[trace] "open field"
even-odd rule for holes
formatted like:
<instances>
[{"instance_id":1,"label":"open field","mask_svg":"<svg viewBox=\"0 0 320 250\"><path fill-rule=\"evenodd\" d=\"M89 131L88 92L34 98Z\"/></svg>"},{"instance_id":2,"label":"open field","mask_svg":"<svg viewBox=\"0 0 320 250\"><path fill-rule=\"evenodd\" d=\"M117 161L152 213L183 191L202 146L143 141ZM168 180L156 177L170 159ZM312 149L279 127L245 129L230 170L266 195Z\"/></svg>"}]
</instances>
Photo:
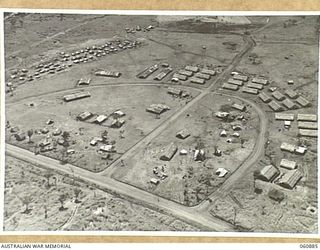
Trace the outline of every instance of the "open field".
<instances>
[{"instance_id":1,"label":"open field","mask_svg":"<svg viewBox=\"0 0 320 250\"><path fill-rule=\"evenodd\" d=\"M51 46L52 40L46 40L42 43L27 50L22 49L22 44L15 44L10 36L6 39L6 43L15 45L17 52L16 58L24 63L12 64L12 57L6 58L6 80L12 82L15 89L13 95L8 95L8 102L12 102L31 96L75 87L76 82L82 77L91 77L91 85L102 84L119 83L150 82L159 70L143 81L135 76L147 67L156 63L160 64L166 61L174 70L162 80L170 84L173 73L189 64L206 66L221 71L243 47L244 43L241 36L232 34L217 34L177 33L151 30L147 32L143 31L127 34L124 30L125 26L110 27L111 22L103 22L108 17L92 17L87 19L81 27L75 23L75 27L58 36L59 40L58 45ZM17 69L25 68L29 70L28 74L32 73L40 62L54 62L55 58L59 57L59 52L72 53L90 46L100 45L115 39L125 39L142 42L137 48L124 50L114 54L110 54L81 64L74 64L70 61L62 63L73 67L68 67L62 71L45 75L30 81L11 80L9 75ZM97 77L93 73L100 69L121 72L121 77L115 78ZM130 27L136 25L146 26L148 22L153 24L152 17L147 16L139 21L133 21L133 17L126 17ZM193 84L188 80L179 84L195 87L206 87L216 78L214 77L202 85ZM16 27L8 24L7 33L12 34L14 30L21 30L30 26ZM122 18L112 16L110 20L114 22L124 22ZM37 22L28 15L28 22ZM202 38L201 44L198 43L200 34ZM46 36L50 37L56 32L52 32ZM105 25L97 25L102 21ZM80 38L78 30L82 31ZM68 18L73 21L73 16ZM10 51L10 45L6 51ZM58 16L56 21L60 22ZM20 53L27 53L20 56ZM108 28L104 26L108 23ZM102 28L103 32L98 30Z\"/></svg>"},{"instance_id":2,"label":"open field","mask_svg":"<svg viewBox=\"0 0 320 250\"><path fill-rule=\"evenodd\" d=\"M126 35L124 28L133 25L139 25L143 27L153 23L153 16L143 16L138 19L133 16L120 17L115 15L101 15L55 14L29 14L25 16L19 14L5 22L5 31L7 35L5 43L6 53L6 62L8 69L16 66L25 67L41 60L45 60L49 58L50 52L67 49L92 40L107 39L111 39L118 35ZM22 26L20 20L22 20Z\"/></svg>"}]
</instances>

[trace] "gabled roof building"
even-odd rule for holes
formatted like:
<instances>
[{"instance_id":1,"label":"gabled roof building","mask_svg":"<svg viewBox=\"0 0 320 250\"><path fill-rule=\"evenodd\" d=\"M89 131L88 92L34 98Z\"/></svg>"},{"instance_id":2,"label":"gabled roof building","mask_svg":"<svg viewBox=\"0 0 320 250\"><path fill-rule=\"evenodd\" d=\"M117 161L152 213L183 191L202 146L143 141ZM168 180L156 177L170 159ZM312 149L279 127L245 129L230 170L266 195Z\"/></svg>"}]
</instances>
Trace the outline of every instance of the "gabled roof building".
<instances>
[{"instance_id":1,"label":"gabled roof building","mask_svg":"<svg viewBox=\"0 0 320 250\"><path fill-rule=\"evenodd\" d=\"M231 79L228 80L228 83L236 85L241 86L243 85L243 81L237 80L231 78Z\"/></svg>"},{"instance_id":2,"label":"gabled roof building","mask_svg":"<svg viewBox=\"0 0 320 250\"><path fill-rule=\"evenodd\" d=\"M285 188L289 189L293 189L297 184L302 177L302 173L298 170L291 170L293 171L289 171L283 175L281 179L279 181L279 185Z\"/></svg>"},{"instance_id":3,"label":"gabled roof building","mask_svg":"<svg viewBox=\"0 0 320 250\"><path fill-rule=\"evenodd\" d=\"M281 167L291 170L295 169L297 166L296 162L294 161L293 161L286 159L282 159L280 163L280 167Z\"/></svg>"},{"instance_id":4,"label":"gabled roof building","mask_svg":"<svg viewBox=\"0 0 320 250\"><path fill-rule=\"evenodd\" d=\"M177 147L174 143L169 143L171 144L167 145L160 157L160 160L166 161L170 161L176 153L178 148Z\"/></svg>"},{"instance_id":5,"label":"gabled roof building","mask_svg":"<svg viewBox=\"0 0 320 250\"><path fill-rule=\"evenodd\" d=\"M300 107L289 99L285 99L282 103L286 108L291 109L296 109Z\"/></svg>"},{"instance_id":6,"label":"gabled roof building","mask_svg":"<svg viewBox=\"0 0 320 250\"><path fill-rule=\"evenodd\" d=\"M270 96L263 92L261 92L258 96L263 102L267 103L271 101L272 100Z\"/></svg>"},{"instance_id":7,"label":"gabled roof building","mask_svg":"<svg viewBox=\"0 0 320 250\"><path fill-rule=\"evenodd\" d=\"M227 83L223 83L222 88L224 89L231 90L235 91L239 89L239 86Z\"/></svg>"},{"instance_id":8,"label":"gabled roof building","mask_svg":"<svg viewBox=\"0 0 320 250\"><path fill-rule=\"evenodd\" d=\"M283 142L280 147L281 150L284 151L291 152L291 153L295 151L295 145L284 142Z\"/></svg>"},{"instance_id":9,"label":"gabled roof building","mask_svg":"<svg viewBox=\"0 0 320 250\"><path fill-rule=\"evenodd\" d=\"M276 100L281 101L285 99L285 97L282 93L277 90L273 92L272 95Z\"/></svg>"},{"instance_id":10,"label":"gabled roof building","mask_svg":"<svg viewBox=\"0 0 320 250\"><path fill-rule=\"evenodd\" d=\"M297 103L303 107L305 107L310 106L310 102L305 98L301 96L299 96L296 100Z\"/></svg>"},{"instance_id":11,"label":"gabled roof building","mask_svg":"<svg viewBox=\"0 0 320 250\"><path fill-rule=\"evenodd\" d=\"M245 87L242 88L242 92L251 94L255 94L255 95L259 93L257 89L251 88L245 86Z\"/></svg>"},{"instance_id":12,"label":"gabled roof building","mask_svg":"<svg viewBox=\"0 0 320 250\"><path fill-rule=\"evenodd\" d=\"M186 129L184 129L180 131L176 134L176 137L181 139L185 139L190 136L190 132Z\"/></svg>"},{"instance_id":13,"label":"gabled roof building","mask_svg":"<svg viewBox=\"0 0 320 250\"><path fill-rule=\"evenodd\" d=\"M317 122L309 122L299 121L298 124L298 128L301 129L311 129L316 130L318 129L318 125Z\"/></svg>"},{"instance_id":14,"label":"gabled roof building","mask_svg":"<svg viewBox=\"0 0 320 250\"><path fill-rule=\"evenodd\" d=\"M311 121L316 122L317 120L317 115L313 114L298 114L297 119L299 121Z\"/></svg>"},{"instance_id":15,"label":"gabled roof building","mask_svg":"<svg viewBox=\"0 0 320 250\"><path fill-rule=\"evenodd\" d=\"M303 129L299 129L298 131L298 135L304 137L312 137L316 138L318 135L318 130Z\"/></svg>"},{"instance_id":16,"label":"gabled roof building","mask_svg":"<svg viewBox=\"0 0 320 250\"><path fill-rule=\"evenodd\" d=\"M262 78L256 77L255 76L252 80L253 83L262 84L263 85L267 85L268 84L268 80Z\"/></svg>"},{"instance_id":17,"label":"gabled roof building","mask_svg":"<svg viewBox=\"0 0 320 250\"><path fill-rule=\"evenodd\" d=\"M259 89L257 90L262 90L264 86L261 84L250 82L248 82L247 85L247 87L252 88Z\"/></svg>"},{"instance_id":18,"label":"gabled roof building","mask_svg":"<svg viewBox=\"0 0 320 250\"><path fill-rule=\"evenodd\" d=\"M275 119L278 120L293 121L294 121L295 116L294 114L284 113L275 113Z\"/></svg>"},{"instance_id":19,"label":"gabled roof building","mask_svg":"<svg viewBox=\"0 0 320 250\"><path fill-rule=\"evenodd\" d=\"M268 165L264 167L264 168L260 170L258 175L257 178L264 181L270 182L274 180L280 173L280 172L275 166L271 165Z\"/></svg>"},{"instance_id":20,"label":"gabled roof building","mask_svg":"<svg viewBox=\"0 0 320 250\"><path fill-rule=\"evenodd\" d=\"M283 111L284 109L280 104L273 100L267 105L274 111L277 112Z\"/></svg>"},{"instance_id":21,"label":"gabled roof building","mask_svg":"<svg viewBox=\"0 0 320 250\"><path fill-rule=\"evenodd\" d=\"M248 76L239 74L235 74L233 77L233 79L243 81L248 81Z\"/></svg>"},{"instance_id":22,"label":"gabled roof building","mask_svg":"<svg viewBox=\"0 0 320 250\"><path fill-rule=\"evenodd\" d=\"M298 94L294 91L290 89L288 89L285 91L285 95L286 95L291 98L294 99L298 97Z\"/></svg>"}]
</instances>

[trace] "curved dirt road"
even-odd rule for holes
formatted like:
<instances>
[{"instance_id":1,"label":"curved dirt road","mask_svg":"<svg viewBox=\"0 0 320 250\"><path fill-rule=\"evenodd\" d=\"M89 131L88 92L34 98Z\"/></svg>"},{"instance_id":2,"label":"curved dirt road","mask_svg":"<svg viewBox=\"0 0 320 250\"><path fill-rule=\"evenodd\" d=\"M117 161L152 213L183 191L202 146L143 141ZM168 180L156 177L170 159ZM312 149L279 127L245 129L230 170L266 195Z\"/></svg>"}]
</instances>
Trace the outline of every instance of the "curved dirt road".
<instances>
[{"instance_id":1,"label":"curved dirt road","mask_svg":"<svg viewBox=\"0 0 320 250\"><path fill-rule=\"evenodd\" d=\"M230 95L222 94L228 97L232 97L240 100L247 103L253 107L259 116L260 124L259 130L260 132L256 141L256 143L252 152L244 162L234 171L216 191L211 194L208 198L198 205L193 207L197 210L200 211L207 210L210 205L209 199L213 201L218 198L225 195L230 189L246 172L249 169L256 164L260 157L264 154L265 144L267 139L266 135L268 127L268 119L264 111L257 105L253 102L247 99Z\"/></svg>"},{"instance_id":2,"label":"curved dirt road","mask_svg":"<svg viewBox=\"0 0 320 250\"><path fill-rule=\"evenodd\" d=\"M198 227L206 231L232 232L236 230L231 224L212 217L206 213L200 214L199 209L206 208L207 204L203 203L196 207L188 207L166 199L157 196L145 191L117 181L109 177L109 171L106 177L98 173L93 173L70 164L62 165L56 160L40 155L35 155L31 152L12 145L6 144L6 153L11 156L36 165L40 167L52 169L60 173L78 178L108 192L125 197L137 203L161 212L167 213ZM129 156L135 150L139 149L162 132L168 126L181 114L190 107L202 98L211 92L217 82L221 82L227 78L232 70L237 66L243 56L251 50L255 44L252 38L244 37L247 43L244 49L233 59L231 64L204 90L197 89L201 93L186 105L175 113L143 139L130 150L120 157L118 161ZM260 133L258 142L254 151L254 156L238 169L241 172L231 175L221 188L220 192L227 189L234 184L237 180L260 156L263 151L265 132L263 128L267 126L266 122L261 123L262 129ZM261 121L265 121L264 113L258 106L253 103L242 98L230 95L230 97L237 98L251 104L257 111ZM117 160L113 165L116 166Z\"/></svg>"}]
</instances>

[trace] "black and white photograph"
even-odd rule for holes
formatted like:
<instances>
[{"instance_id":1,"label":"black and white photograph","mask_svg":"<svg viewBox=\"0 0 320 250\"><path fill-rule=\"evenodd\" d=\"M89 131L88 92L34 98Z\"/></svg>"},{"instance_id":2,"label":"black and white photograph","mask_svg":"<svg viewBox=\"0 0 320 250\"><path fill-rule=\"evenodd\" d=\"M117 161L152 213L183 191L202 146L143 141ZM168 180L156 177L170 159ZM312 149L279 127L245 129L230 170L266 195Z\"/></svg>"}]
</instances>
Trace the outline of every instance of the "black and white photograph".
<instances>
[{"instance_id":1,"label":"black and white photograph","mask_svg":"<svg viewBox=\"0 0 320 250\"><path fill-rule=\"evenodd\" d=\"M40 11L8 12L3 15L4 42L4 80L5 112L4 116L5 164L2 169L4 177L3 232L35 231L114 232L259 233L318 235L318 86L320 17L316 15L262 14L193 14L188 15L147 12L140 14L86 13L50 12Z\"/></svg>"}]
</instances>

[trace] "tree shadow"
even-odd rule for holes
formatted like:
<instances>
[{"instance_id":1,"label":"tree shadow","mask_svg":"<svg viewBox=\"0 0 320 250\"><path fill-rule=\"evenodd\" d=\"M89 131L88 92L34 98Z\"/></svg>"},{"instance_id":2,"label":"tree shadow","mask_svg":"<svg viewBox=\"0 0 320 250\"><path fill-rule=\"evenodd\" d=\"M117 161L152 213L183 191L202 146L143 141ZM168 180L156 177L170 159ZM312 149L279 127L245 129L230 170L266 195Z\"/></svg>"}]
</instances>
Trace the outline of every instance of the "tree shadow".
<instances>
[{"instance_id":1,"label":"tree shadow","mask_svg":"<svg viewBox=\"0 0 320 250\"><path fill-rule=\"evenodd\" d=\"M21 213L26 214L30 214L32 210L33 209L29 208L27 209L26 209Z\"/></svg>"},{"instance_id":2,"label":"tree shadow","mask_svg":"<svg viewBox=\"0 0 320 250\"><path fill-rule=\"evenodd\" d=\"M64 211L69 209L64 207L59 207L59 211Z\"/></svg>"}]
</instances>

